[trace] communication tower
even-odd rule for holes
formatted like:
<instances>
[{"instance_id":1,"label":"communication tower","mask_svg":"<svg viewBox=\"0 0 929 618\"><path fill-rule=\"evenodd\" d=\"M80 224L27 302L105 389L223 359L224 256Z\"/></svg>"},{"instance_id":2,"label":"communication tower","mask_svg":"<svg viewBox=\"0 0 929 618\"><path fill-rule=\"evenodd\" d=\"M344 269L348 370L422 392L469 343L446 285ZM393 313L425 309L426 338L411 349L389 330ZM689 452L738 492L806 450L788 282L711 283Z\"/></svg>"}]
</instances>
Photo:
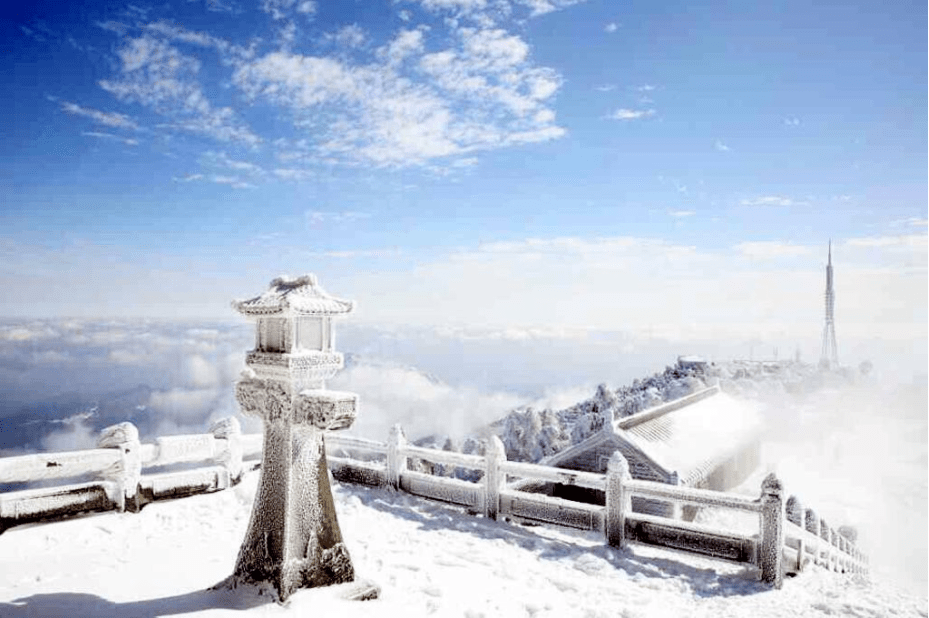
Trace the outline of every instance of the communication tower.
<instances>
[{"instance_id":1,"label":"communication tower","mask_svg":"<svg viewBox=\"0 0 929 618\"><path fill-rule=\"evenodd\" d=\"M829 243L828 260L826 271L825 314L825 323L823 331L820 364L821 367L832 369L838 367L836 336L834 326L834 314L835 296L833 286L833 268L831 260L831 239Z\"/></svg>"}]
</instances>

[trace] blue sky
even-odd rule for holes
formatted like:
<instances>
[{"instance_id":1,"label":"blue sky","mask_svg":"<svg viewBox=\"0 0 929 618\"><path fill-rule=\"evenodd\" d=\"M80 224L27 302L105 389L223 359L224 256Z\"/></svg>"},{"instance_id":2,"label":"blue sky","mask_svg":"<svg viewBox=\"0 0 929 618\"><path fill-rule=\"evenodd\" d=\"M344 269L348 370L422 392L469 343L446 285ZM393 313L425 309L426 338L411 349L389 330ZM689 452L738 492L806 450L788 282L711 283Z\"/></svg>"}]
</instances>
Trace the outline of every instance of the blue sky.
<instances>
[{"instance_id":1,"label":"blue sky","mask_svg":"<svg viewBox=\"0 0 929 618\"><path fill-rule=\"evenodd\" d=\"M0 285L12 292L0 298L0 316L230 316L229 299L256 294L278 273L317 272L324 287L359 302L358 319L379 323L465 323L648 331L675 337L758 336L819 343L826 241L834 239L840 347L844 336L920 342L925 356L927 277L926 238L927 104L925 3L624 3L559 0L442 0L359 2L214 0L209 2L36 2L3 8L3 120L0 231Z\"/></svg>"}]
</instances>

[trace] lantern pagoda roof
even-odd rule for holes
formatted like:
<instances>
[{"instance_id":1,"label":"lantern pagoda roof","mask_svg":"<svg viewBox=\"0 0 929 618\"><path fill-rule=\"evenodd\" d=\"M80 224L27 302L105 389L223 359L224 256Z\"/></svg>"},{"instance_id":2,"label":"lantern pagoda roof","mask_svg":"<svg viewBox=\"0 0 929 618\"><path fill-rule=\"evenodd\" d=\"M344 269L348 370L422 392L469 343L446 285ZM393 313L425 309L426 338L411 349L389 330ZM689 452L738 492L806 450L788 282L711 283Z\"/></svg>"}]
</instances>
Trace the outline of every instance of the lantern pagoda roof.
<instances>
[{"instance_id":1,"label":"lantern pagoda roof","mask_svg":"<svg viewBox=\"0 0 929 618\"><path fill-rule=\"evenodd\" d=\"M354 310L354 301L335 298L326 292L318 283L316 276L311 273L297 277L280 276L271 282L268 290L259 296L251 299L233 301L232 307L244 315L251 317L286 317L290 316L346 314Z\"/></svg>"}]
</instances>

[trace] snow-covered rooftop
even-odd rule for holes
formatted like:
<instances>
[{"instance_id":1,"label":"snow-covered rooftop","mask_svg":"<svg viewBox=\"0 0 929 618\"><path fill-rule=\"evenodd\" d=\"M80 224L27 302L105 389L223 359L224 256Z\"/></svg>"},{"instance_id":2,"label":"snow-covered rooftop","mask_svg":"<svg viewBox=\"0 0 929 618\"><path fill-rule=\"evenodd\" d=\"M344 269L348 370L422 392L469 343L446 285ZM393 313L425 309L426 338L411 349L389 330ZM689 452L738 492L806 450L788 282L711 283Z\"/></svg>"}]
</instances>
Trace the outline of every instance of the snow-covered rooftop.
<instances>
[{"instance_id":1,"label":"snow-covered rooftop","mask_svg":"<svg viewBox=\"0 0 929 618\"><path fill-rule=\"evenodd\" d=\"M354 301L335 298L326 292L318 283L316 276L310 273L299 277L280 276L270 283L269 289L259 296L246 300L233 301L232 305L238 312L251 317L317 315L347 314L354 309Z\"/></svg>"},{"instance_id":2,"label":"snow-covered rooftop","mask_svg":"<svg viewBox=\"0 0 929 618\"><path fill-rule=\"evenodd\" d=\"M761 429L761 417L756 407L751 403L738 400L722 392L712 396L649 418L639 423L629 423L637 416L649 415L649 410L621 420L622 428L617 429L617 434L636 447L669 472L676 471L682 483L689 485L706 476L716 467L740 448L758 437Z\"/></svg>"},{"instance_id":3,"label":"snow-covered rooftop","mask_svg":"<svg viewBox=\"0 0 929 618\"><path fill-rule=\"evenodd\" d=\"M761 414L754 403L733 398L714 387L616 420L585 440L540 461L544 465L559 466L607 442L617 445L624 443L640 453L641 457L650 462L650 466L661 470L663 476L667 477L676 472L680 481L686 485L692 485L708 475L740 449L759 437L762 426Z\"/></svg>"}]
</instances>

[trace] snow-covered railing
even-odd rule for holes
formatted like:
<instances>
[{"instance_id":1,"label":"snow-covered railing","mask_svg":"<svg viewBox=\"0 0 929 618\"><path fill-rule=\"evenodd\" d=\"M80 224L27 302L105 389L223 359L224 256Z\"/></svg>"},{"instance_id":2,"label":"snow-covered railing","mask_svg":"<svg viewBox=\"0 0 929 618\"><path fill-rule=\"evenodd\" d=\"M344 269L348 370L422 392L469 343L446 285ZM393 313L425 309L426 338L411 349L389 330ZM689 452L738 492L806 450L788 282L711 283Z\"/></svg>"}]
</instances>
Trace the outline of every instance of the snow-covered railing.
<instances>
[{"instance_id":1,"label":"snow-covered railing","mask_svg":"<svg viewBox=\"0 0 929 618\"><path fill-rule=\"evenodd\" d=\"M797 499L784 500L782 485L772 474L764 481L759 498L632 479L621 453L614 453L605 475L506 460L503 445L497 437L489 439L484 457L408 445L399 426L394 426L387 443L331 436L327 438L330 466L339 480L387 486L423 497L445 501L489 517L550 524L602 532L610 545L622 546L628 541L656 545L758 566L763 580L780 587L784 572L800 570L809 560L802 557L810 555L813 562L843 572L867 572L867 559L851 542L818 520L818 531L809 532L793 524ZM758 514L758 533L746 535L671 518L640 514L631 510L632 497L707 508L725 509ZM606 506L582 503L516 489L511 481L516 478L604 491ZM475 482L427 473L428 466L410 464L416 460L479 471L484 476Z\"/></svg>"},{"instance_id":2,"label":"snow-covered railing","mask_svg":"<svg viewBox=\"0 0 929 618\"><path fill-rule=\"evenodd\" d=\"M137 512L144 504L160 499L180 497L224 489L237 482L241 475L245 459L252 459L261 454L261 436L242 436L237 419L229 418L213 424L212 433L161 437L152 444L140 444L137 429L130 423L121 423L103 430L98 441L99 448L74 452L46 453L0 458L0 484L23 483L46 483L67 479L84 481L61 486L41 487L0 493L0 532L17 524L65 517L81 513L112 510Z\"/></svg>"},{"instance_id":3,"label":"snow-covered railing","mask_svg":"<svg viewBox=\"0 0 929 618\"><path fill-rule=\"evenodd\" d=\"M811 562L836 571L866 572L868 568L868 557L855 546L854 541L832 528L811 509L804 508L796 497L791 496L786 503L785 528L785 544L789 559L794 560L798 571Z\"/></svg>"},{"instance_id":4,"label":"snow-covered railing","mask_svg":"<svg viewBox=\"0 0 929 618\"><path fill-rule=\"evenodd\" d=\"M425 448L408 444L399 425L393 428L386 443L335 434L326 436L327 461L334 476L342 481L389 487L416 495L459 505L490 518L556 525L601 532L611 546L623 547L627 542L655 545L760 567L762 580L779 588L785 572L798 571L811 562L840 572L867 572L868 560L850 539L836 532L793 497L785 501L781 484L772 474L764 480L759 498L632 479L625 459L619 452L613 453L605 475L506 460L503 443L492 435L484 456ZM96 475L95 481L62 486L0 493L0 532L19 523L60 518L83 512L114 510L136 511L150 501L221 490L238 481L245 461L261 457L262 434L242 435L234 418L215 423L211 434L161 437L152 444L139 444L136 429L127 422L103 430L99 449L0 458L0 483L33 482ZM756 513L760 523L757 534L742 534L685 521L633 512L633 497L692 506ZM603 491L606 505L583 503L515 489L515 479L559 484ZM473 470L477 482L437 475L421 462ZM159 467L196 462L207 464L182 471L157 471Z\"/></svg>"}]
</instances>

